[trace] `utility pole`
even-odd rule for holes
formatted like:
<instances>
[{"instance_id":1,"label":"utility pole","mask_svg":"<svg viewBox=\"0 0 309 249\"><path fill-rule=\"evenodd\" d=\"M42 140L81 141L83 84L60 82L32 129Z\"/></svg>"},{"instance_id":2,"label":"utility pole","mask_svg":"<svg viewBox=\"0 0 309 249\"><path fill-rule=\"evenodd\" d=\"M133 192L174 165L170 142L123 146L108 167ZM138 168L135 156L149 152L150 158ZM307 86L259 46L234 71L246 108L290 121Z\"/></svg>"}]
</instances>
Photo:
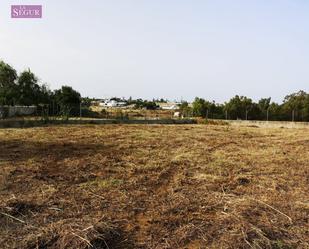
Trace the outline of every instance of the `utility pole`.
<instances>
[{"instance_id":1,"label":"utility pole","mask_svg":"<svg viewBox=\"0 0 309 249\"><path fill-rule=\"evenodd\" d=\"M269 121L269 107L267 110L267 121Z\"/></svg>"},{"instance_id":2,"label":"utility pole","mask_svg":"<svg viewBox=\"0 0 309 249\"><path fill-rule=\"evenodd\" d=\"M295 110L293 108L292 113L292 121L293 123L295 119L294 114L295 116Z\"/></svg>"},{"instance_id":3,"label":"utility pole","mask_svg":"<svg viewBox=\"0 0 309 249\"><path fill-rule=\"evenodd\" d=\"M80 120L82 117L82 101L80 101Z\"/></svg>"},{"instance_id":4,"label":"utility pole","mask_svg":"<svg viewBox=\"0 0 309 249\"><path fill-rule=\"evenodd\" d=\"M248 120L248 110L246 108L246 120Z\"/></svg>"},{"instance_id":5,"label":"utility pole","mask_svg":"<svg viewBox=\"0 0 309 249\"><path fill-rule=\"evenodd\" d=\"M302 110L302 122L304 122L304 110Z\"/></svg>"},{"instance_id":6,"label":"utility pole","mask_svg":"<svg viewBox=\"0 0 309 249\"><path fill-rule=\"evenodd\" d=\"M225 112L226 120L228 120L228 114L227 109Z\"/></svg>"}]
</instances>

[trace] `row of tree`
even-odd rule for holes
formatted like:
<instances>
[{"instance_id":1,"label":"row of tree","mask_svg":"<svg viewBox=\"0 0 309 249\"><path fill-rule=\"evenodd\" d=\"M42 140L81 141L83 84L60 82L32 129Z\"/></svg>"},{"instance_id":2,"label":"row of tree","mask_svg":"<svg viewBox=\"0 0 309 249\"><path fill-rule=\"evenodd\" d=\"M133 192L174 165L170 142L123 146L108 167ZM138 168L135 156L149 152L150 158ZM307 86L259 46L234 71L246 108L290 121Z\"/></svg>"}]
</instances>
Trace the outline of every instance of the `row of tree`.
<instances>
[{"instance_id":1,"label":"row of tree","mask_svg":"<svg viewBox=\"0 0 309 249\"><path fill-rule=\"evenodd\" d=\"M130 98L127 102L128 105L134 105L134 108L137 109L141 109L154 110L159 109L159 107L156 102L155 100L151 101L140 99L133 100L131 99L130 101Z\"/></svg>"},{"instance_id":2,"label":"row of tree","mask_svg":"<svg viewBox=\"0 0 309 249\"><path fill-rule=\"evenodd\" d=\"M39 107L41 111L45 110L49 114L60 115L58 114L67 115L76 115L79 111L79 106L82 99L80 93L69 86L63 86L59 89L52 91L44 84L39 84L39 80L29 69L22 72L18 75L14 68L2 61L0 61L0 105L19 105L26 106L35 105Z\"/></svg>"},{"instance_id":3,"label":"row of tree","mask_svg":"<svg viewBox=\"0 0 309 249\"><path fill-rule=\"evenodd\" d=\"M184 116L197 116L205 118L220 119L231 119L254 120L267 120L298 121L309 121L309 94L303 91L299 91L299 92L288 95L285 97L282 104L271 102L271 98L263 98L256 102L249 98L244 96L239 96L237 95L223 104L214 103L201 98L196 97L191 106L188 102L181 102L180 109Z\"/></svg>"},{"instance_id":4,"label":"row of tree","mask_svg":"<svg viewBox=\"0 0 309 249\"><path fill-rule=\"evenodd\" d=\"M263 98L256 102L247 97L237 95L223 104L208 101L202 98L196 98L192 104L186 102L182 102L179 107L183 116L192 117L199 117L217 119L270 120L280 120L309 121L309 94L303 91L296 92L285 97L282 104L271 102L271 98ZM17 74L16 70L5 62L0 61L0 105L24 105L26 106L35 105L46 111L47 107L47 114L58 115L79 115L81 110L80 105L82 101L85 109L89 107L91 103L91 99L81 97L80 93L69 86L63 86L59 89L52 91L44 84L40 84L38 78L29 69ZM134 104L135 108L154 109L158 109L157 100L149 101L140 99L134 100L131 98L126 101L128 105ZM162 99L159 101L168 102Z\"/></svg>"}]
</instances>

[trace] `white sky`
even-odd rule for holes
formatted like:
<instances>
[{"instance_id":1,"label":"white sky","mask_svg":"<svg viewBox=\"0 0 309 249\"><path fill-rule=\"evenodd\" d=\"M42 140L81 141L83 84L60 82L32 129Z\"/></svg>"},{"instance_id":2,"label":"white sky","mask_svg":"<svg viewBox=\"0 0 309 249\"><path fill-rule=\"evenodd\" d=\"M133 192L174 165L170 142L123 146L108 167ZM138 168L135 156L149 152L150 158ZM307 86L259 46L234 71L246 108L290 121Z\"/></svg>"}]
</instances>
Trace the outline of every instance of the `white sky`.
<instances>
[{"instance_id":1,"label":"white sky","mask_svg":"<svg viewBox=\"0 0 309 249\"><path fill-rule=\"evenodd\" d=\"M64 84L71 85L84 96L95 97L115 96L122 97L162 98L191 100L196 96L221 102L225 101L236 94L245 95L254 99L272 96L274 101L281 101L285 95L300 90L309 91L309 1L301 0L135 0L65 0L13 0L0 0L0 58L13 66L19 71L29 67L42 81L48 83L53 90ZM10 4L43 4L43 19L10 19Z\"/></svg>"}]
</instances>

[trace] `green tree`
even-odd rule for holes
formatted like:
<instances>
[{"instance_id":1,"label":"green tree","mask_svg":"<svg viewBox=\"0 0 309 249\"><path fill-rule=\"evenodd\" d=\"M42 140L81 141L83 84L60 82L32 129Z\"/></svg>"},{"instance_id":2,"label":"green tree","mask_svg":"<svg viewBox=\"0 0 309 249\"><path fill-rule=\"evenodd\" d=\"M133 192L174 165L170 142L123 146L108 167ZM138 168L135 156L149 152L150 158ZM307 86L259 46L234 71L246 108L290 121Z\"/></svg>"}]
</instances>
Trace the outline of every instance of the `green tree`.
<instances>
[{"instance_id":1,"label":"green tree","mask_svg":"<svg viewBox=\"0 0 309 249\"><path fill-rule=\"evenodd\" d=\"M179 105L179 109L183 117L188 117L192 116L192 108L190 107L188 102L184 101Z\"/></svg>"},{"instance_id":2,"label":"green tree","mask_svg":"<svg viewBox=\"0 0 309 249\"><path fill-rule=\"evenodd\" d=\"M269 108L271 103L271 99L270 97L268 98L263 98L258 101L258 107L260 111L260 114L259 119L267 119L267 112L269 112Z\"/></svg>"},{"instance_id":3,"label":"green tree","mask_svg":"<svg viewBox=\"0 0 309 249\"><path fill-rule=\"evenodd\" d=\"M24 105L28 106L33 105L38 105L40 102L42 95L41 88L39 84L38 83L38 78L28 69L20 74L18 79L17 82L18 92L18 96L17 103L20 105Z\"/></svg>"},{"instance_id":4,"label":"green tree","mask_svg":"<svg viewBox=\"0 0 309 249\"><path fill-rule=\"evenodd\" d=\"M269 109L269 120L277 121L282 120L286 120L283 113L282 109L282 105L280 105L276 103L274 103L274 102L270 104Z\"/></svg>"},{"instance_id":5,"label":"green tree","mask_svg":"<svg viewBox=\"0 0 309 249\"><path fill-rule=\"evenodd\" d=\"M2 61L0 61L0 105L14 105L18 96L17 95L17 87L16 83L17 75L16 70L9 65Z\"/></svg>"},{"instance_id":6,"label":"green tree","mask_svg":"<svg viewBox=\"0 0 309 249\"><path fill-rule=\"evenodd\" d=\"M231 99L230 100L229 102L225 103L225 108L224 108L228 113L229 118L234 119L249 119L250 113L251 108L252 110L253 104L253 103L251 99L244 96L239 96L237 95Z\"/></svg>"},{"instance_id":7,"label":"green tree","mask_svg":"<svg viewBox=\"0 0 309 249\"><path fill-rule=\"evenodd\" d=\"M202 117L205 118L220 119L224 118L224 114L223 105L217 104L216 105L215 101L211 102L203 99L201 98L196 97L192 104L192 112L194 116Z\"/></svg>"},{"instance_id":8,"label":"green tree","mask_svg":"<svg viewBox=\"0 0 309 249\"><path fill-rule=\"evenodd\" d=\"M200 98L196 97L192 104L192 111L194 116L201 117L205 118L207 115L207 110L208 112L206 101L202 98Z\"/></svg>"},{"instance_id":9,"label":"green tree","mask_svg":"<svg viewBox=\"0 0 309 249\"><path fill-rule=\"evenodd\" d=\"M53 96L54 98L53 92L52 92L47 84L44 84L40 86L39 101L40 104L46 104L44 105L51 104L54 100Z\"/></svg>"},{"instance_id":10,"label":"green tree","mask_svg":"<svg viewBox=\"0 0 309 249\"><path fill-rule=\"evenodd\" d=\"M293 113L294 115L294 120L297 121L308 121L309 119L309 105L308 107L309 99L309 95L305 92L301 90L301 91L288 95L284 98L283 105L282 107L285 113L285 117L287 120L291 120Z\"/></svg>"},{"instance_id":11,"label":"green tree","mask_svg":"<svg viewBox=\"0 0 309 249\"><path fill-rule=\"evenodd\" d=\"M155 110L159 108L159 106L155 103L157 102L144 100L140 99L138 99L134 101L131 102L134 103L135 108L138 109L145 108L143 109L151 110Z\"/></svg>"},{"instance_id":12,"label":"green tree","mask_svg":"<svg viewBox=\"0 0 309 249\"><path fill-rule=\"evenodd\" d=\"M68 86L62 86L61 89L55 90L54 94L56 102L60 107L61 112L64 116L68 117L70 115L78 115L79 111L80 101L81 103L81 97L80 93L73 89L72 87Z\"/></svg>"}]
</instances>

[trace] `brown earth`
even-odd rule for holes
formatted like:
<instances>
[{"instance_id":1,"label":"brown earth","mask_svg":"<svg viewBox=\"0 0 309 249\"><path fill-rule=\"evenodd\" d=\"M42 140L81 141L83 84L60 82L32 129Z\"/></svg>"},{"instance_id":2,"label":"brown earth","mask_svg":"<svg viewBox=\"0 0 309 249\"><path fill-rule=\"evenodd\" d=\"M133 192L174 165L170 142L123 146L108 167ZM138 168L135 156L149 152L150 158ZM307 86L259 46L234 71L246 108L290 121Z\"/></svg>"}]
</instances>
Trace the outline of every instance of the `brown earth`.
<instances>
[{"instance_id":1,"label":"brown earth","mask_svg":"<svg viewBox=\"0 0 309 249\"><path fill-rule=\"evenodd\" d=\"M90 126L59 126L25 129L0 129L0 248L78 248L186 248L190 249L201 248L309 248L309 129L268 129L206 125L116 125Z\"/></svg>"}]
</instances>

